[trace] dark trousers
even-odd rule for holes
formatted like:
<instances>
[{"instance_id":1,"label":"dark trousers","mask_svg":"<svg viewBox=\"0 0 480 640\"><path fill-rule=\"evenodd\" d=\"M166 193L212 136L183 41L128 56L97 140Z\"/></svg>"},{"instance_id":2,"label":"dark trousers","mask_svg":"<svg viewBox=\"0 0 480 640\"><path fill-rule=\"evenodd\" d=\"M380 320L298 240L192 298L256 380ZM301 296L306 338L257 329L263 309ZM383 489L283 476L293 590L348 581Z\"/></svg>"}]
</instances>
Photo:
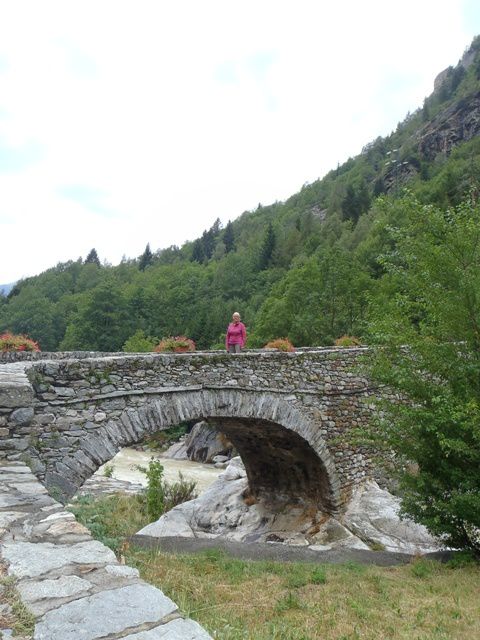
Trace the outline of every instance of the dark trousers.
<instances>
[{"instance_id":1,"label":"dark trousers","mask_svg":"<svg viewBox=\"0 0 480 640\"><path fill-rule=\"evenodd\" d=\"M241 345L239 344L229 344L228 347L228 352L231 353L240 353L241 349Z\"/></svg>"}]
</instances>

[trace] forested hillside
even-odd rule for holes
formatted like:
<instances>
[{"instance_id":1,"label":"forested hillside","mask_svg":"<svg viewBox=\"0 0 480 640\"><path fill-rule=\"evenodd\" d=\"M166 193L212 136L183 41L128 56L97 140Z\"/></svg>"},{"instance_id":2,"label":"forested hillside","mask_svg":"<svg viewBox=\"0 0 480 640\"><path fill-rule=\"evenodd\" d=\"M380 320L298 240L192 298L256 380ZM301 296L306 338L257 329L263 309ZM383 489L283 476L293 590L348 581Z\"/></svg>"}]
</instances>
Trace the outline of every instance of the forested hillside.
<instances>
[{"instance_id":1,"label":"forested hillside","mask_svg":"<svg viewBox=\"0 0 480 640\"><path fill-rule=\"evenodd\" d=\"M406 188L422 204L432 204L444 209L458 204L466 198L477 199L480 177L480 37L476 38L461 60L438 77L435 90L415 113L408 115L392 134L367 144L360 155L350 159L287 200L248 211L222 228L218 220L195 241L151 252L162 240L153 236L143 255L115 266L103 265L94 249L86 258L59 264L40 275L18 282L7 296L0 295L0 332L6 329L31 336L44 350L75 349L117 351L134 335L161 338L182 333L195 340L198 349L222 345L223 333L233 311L240 311L249 331L249 346L263 346L270 338L287 337L297 346L329 344L343 334L365 337L370 310L375 300L396 293L391 279L385 280L384 255L395 249L396 236L392 229L403 225L406 206L402 198Z\"/></svg>"}]
</instances>

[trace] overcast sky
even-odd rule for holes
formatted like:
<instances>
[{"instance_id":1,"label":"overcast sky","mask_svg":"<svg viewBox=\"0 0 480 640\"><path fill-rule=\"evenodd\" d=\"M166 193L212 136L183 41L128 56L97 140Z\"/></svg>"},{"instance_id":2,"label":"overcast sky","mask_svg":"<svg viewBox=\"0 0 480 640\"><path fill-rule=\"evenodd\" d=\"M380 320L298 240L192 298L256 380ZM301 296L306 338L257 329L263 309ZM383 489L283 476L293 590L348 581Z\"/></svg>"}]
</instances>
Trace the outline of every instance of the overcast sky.
<instances>
[{"instance_id":1,"label":"overcast sky","mask_svg":"<svg viewBox=\"0 0 480 640\"><path fill-rule=\"evenodd\" d=\"M449 65L455 65L480 28L479 0L347 0L328 3L320 0L217 0L31 0L0 0L0 283L5 284L71 259L84 258L93 246L102 260L116 265L123 257L138 257L149 241L152 251L196 238L219 217L223 224L258 205L283 200L355 154L379 135L387 135L432 92L434 76Z\"/></svg>"}]
</instances>

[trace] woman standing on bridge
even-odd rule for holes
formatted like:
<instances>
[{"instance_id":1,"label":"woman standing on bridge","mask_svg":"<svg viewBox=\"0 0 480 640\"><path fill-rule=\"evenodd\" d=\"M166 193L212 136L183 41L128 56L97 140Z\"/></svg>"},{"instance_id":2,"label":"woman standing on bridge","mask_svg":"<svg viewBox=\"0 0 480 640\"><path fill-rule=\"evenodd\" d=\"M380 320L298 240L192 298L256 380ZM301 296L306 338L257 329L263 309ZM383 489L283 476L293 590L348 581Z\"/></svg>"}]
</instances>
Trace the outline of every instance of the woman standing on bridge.
<instances>
[{"instance_id":1,"label":"woman standing on bridge","mask_svg":"<svg viewBox=\"0 0 480 640\"><path fill-rule=\"evenodd\" d=\"M232 321L228 326L226 334L226 350L230 353L239 353L244 346L246 341L246 330L245 326L241 321L240 315L238 312L234 312L232 316Z\"/></svg>"}]
</instances>

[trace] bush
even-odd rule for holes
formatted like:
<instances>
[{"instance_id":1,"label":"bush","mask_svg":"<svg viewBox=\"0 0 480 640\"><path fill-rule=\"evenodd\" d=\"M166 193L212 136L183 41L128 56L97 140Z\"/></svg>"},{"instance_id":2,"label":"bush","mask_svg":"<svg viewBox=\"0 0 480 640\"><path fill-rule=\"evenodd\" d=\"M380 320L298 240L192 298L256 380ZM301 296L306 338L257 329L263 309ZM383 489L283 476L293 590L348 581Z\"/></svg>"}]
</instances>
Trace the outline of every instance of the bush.
<instances>
[{"instance_id":1,"label":"bush","mask_svg":"<svg viewBox=\"0 0 480 640\"><path fill-rule=\"evenodd\" d=\"M151 457L148 467L138 466L136 468L147 476L147 486L145 490L146 510L146 514L151 522L156 520L164 513L170 510L174 507L182 503L197 497L195 481L186 480L183 475L179 471L179 480L171 484L166 482L163 477L164 468L159 461Z\"/></svg>"},{"instance_id":2,"label":"bush","mask_svg":"<svg viewBox=\"0 0 480 640\"><path fill-rule=\"evenodd\" d=\"M165 502L164 507L166 512L172 509L176 506L183 503L196 498L197 497L196 488L196 482L193 480L186 480L180 471L178 473L179 477L178 481L171 483L164 483L164 496Z\"/></svg>"},{"instance_id":3,"label":"bush","mask_svg":"<svg viewBox=\"0 0 480 640\"><path fill-rule=\"evenodd\" d=\"M154 352L180 352L195 351L195 342L192 340L184 336L176 336L172 337L162 338L159 344L155 347Z\"/></svg>"},{"instance_id":4,"label":"bush","mask_svg":"<svg viewBox=\"0 0 480 640\"><path fill-rule=\"evenodd\" d=\"M146 336L143 330L139 329L124 343L123 348L123 352L136 353L150 352L154 351L158 338Z\"/></svg>"},{"instance_id":5,"label":"bush","mask_svg":"<svg viewBox=\"0 0 480 640\"><path fill-rule=\"evenodd\" d=\"M0 351L7 352L30 351L41 351L38 343L24 335L15 335L9 332L6 332L0 335Z\"/></svg>"},{"instance_id":6,"label":"bush","mask_svg":"<svg viewBox=\"0 0 480 640\"><path fill-rule=\"evenodd\" d=\"M334 341L335 346L344 347L351 347L360 346L361 344L360 340L358 338L351 336L344 335Z\"/></svg>"},{"instance_id":7,"label":"bush","mask_svg":"<svg viewBox=\"0 0 480 640\"><path fill-rule=\"evenodd\" d=\"M293 345L288 338L278 338L267 343L264 347L266 349L274 349L285 352L292 352L296 350Z\"/></svg>"}]
</instances>

